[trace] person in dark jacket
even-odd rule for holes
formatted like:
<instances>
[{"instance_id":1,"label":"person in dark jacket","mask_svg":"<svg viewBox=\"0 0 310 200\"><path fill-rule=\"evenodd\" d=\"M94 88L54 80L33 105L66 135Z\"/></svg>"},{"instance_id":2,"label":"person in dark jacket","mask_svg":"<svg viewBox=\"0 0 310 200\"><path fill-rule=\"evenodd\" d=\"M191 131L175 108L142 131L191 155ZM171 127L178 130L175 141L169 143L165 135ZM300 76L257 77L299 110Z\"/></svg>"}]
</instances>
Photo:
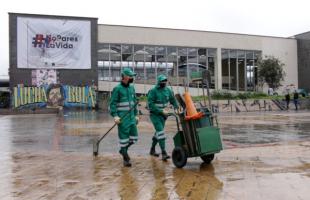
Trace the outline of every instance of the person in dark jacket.
<instances>
[{"instance_id":1,"label":"person in dark jacket","mask_svg":"<svg viewBox=\"0 0 310 200\"><path fill-rule=\"evenodd\" d=\"M299 94L297 90L296 91L295 89L293 98L294 100L295 110L298 110L298 104Z\"/></svg>"},{"instance_id":2,"label":"person in dark jacket","mask_svg":"<svg viewBox=\"0 0 310 200\"><path fill-rule=\"evenodd\" d=\"M286 95L285 94L286 105L287 107L287 111L289 108L290 98L290 94L288 91Z\"/></svg>"}]
</instances>

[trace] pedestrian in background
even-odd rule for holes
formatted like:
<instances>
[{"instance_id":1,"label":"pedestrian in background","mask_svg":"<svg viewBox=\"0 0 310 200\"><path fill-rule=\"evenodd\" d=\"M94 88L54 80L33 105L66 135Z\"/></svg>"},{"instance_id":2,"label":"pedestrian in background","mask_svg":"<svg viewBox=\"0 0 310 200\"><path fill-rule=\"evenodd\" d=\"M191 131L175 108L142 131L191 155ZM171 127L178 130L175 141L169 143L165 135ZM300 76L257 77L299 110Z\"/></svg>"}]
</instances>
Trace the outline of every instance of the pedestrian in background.
<instances>
[{"instance_id":1,"label":"pedestrian in background","mask_svg":"<svg viewBox=\"0 0 310 200\"><path fill-rule=\"evenodd\" d=\"M268 90L268 95L270 96L274 95L273 87L272 89L271 86Z\"/></svg>"},{"instance_id":2,"label":"pedestrian in background","mask_svg":"<svg viewBox=\"0 0 310 200\"><path fill-rule=\"evenodd\" d=\"M285 95L286 105L288 111L289 108L290 98L290 94L288 91L287 94Z\"/></svg>"},{"instance_id":3,"label":"pedestrian in background","mask_svg":"<svg viewBox=\"0 0 310 200\"><path fill-rule=\"evenodd\" d=\"M297 90L294 91L294 96L293 97L295 106L295 110L298 110L298 105L299 101L298 103L299 95Z\"/></svg>"}]
</instances>

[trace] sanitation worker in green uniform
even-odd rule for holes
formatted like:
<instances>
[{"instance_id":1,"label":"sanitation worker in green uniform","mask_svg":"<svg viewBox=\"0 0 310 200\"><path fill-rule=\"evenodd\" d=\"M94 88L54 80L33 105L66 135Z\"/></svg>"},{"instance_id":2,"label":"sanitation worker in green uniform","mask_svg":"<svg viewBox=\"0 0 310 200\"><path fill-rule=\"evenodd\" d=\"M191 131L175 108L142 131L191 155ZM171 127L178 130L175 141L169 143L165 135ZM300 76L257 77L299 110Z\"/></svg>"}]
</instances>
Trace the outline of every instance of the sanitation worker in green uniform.
<instances>
[{"instance_id":1,"label":"sanitation worker in green uniform","mask_svg":"<svg viewBox=\"0 0 310 200\"><path fill-rule=\"evenodd\" d=\"M131 167L130 158L127 151L130 146L136 142L137 142L138 138L137 124L139 120L137 106L134 105L137 101L135 90L131 83L132 83L136 74L129 68L124 68L122 72L122 79L120 83L113 89L109 105L110 110L110 114L114 117L114 121L118 126L118 133L120 149L119 153L123 156L123 163L125 167Z\"/></svg>"},{"instance_id":2,"label":"sanitation worker in green uniform","mask_svg":"<svg viewBox=\"0 0 310 200\"><path fill-rule=\"evenodd\" d=\"M165 146L165 142L166 136L164 130L166 120L168 116L168 112L166 108L170 102L177 111L179 107L173 94L173 91L166 86L167 82L167 77L164 75L159 75L157 79L157 85L150 90L148 94L148 107L150 111L150 118L153 125L155 129L155 133L152 139L152 145L150 151L150 155L158 157L159 155L155 150L156 145L158 142L161 149L162 155L162 160L165 161L170 158L166 151Z\"/></svg>"}]
</instances>

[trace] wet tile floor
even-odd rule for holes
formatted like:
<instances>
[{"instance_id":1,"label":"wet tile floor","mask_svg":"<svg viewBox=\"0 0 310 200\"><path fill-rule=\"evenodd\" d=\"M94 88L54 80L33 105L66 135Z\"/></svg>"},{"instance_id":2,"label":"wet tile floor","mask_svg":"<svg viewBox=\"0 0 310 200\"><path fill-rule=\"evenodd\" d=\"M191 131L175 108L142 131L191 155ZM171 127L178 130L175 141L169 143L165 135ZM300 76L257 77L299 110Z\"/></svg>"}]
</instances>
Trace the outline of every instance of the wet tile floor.
<instances>
[{"instance_id":1,"label":"wet tile floor","mask_svg":"<svg viewBox=\"0 0 310 200\"><path fill-rule=\"evenodd\" d=\"M164 163L159 159L149 157L148 152L153 131L152 125L148 122L148 116L144 116L139 125L140 138L138 143L130 149L133 167L128 169L122 167L121 157L117 153L118 147L116 129L111 132L101 143L99 156L95 159L92 155L92 141L111 126L112 120L104 113L91 112L67 112L60 116L56 115L22 115L0 116L1 131L0 140L0 199L151 199L288 199L310 199L310 112L276 112L227 114L219 115L218 119L222 134L225 150L216 155L215 160L209 165L202 164L201 158L191 158L183 169L176 169L171 161ZM173 147L172 138L176 129L175 123L172 119L167 122L166 132L168 136L167 143L168 152L172 151Z\"/></svg>"}]
</instances>

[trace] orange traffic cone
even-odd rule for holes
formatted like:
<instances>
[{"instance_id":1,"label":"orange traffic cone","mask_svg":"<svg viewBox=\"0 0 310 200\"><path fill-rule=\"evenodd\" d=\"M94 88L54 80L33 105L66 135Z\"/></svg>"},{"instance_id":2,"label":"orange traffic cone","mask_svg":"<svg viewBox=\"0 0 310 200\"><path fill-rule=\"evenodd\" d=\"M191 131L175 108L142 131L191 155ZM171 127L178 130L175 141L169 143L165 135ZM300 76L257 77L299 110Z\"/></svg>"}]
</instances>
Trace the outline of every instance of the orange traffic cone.
<instances>
[{"instance_id":1,"label":"orange traffic cone","mask_svg":"<svg viewBox=\"0 0 310 200\"><path fill-rule=\"evenodd\" d=\"M188 91L185 91L184 96L184 98L186 106L186 113L185 120L198 119L202 117L203 115L203 113L201 112L198 113L193 102L191 97Z\"/></svg>"}]
</instances>

